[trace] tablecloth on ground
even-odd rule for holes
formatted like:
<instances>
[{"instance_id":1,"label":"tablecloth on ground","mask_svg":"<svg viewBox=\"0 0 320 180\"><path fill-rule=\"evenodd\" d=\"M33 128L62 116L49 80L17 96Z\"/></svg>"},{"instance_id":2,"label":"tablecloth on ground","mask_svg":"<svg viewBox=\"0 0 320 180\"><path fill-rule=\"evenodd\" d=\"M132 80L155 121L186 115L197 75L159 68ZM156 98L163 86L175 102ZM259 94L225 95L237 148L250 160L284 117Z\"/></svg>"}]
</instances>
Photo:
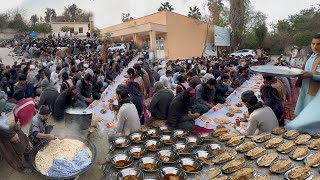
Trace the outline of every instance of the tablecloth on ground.
<instances>
[{"instance_id":1,"label":"tablecloth on ground","mask_svg":"<svg viewBox=\"0 0 320 180\"><path fill-rule=\"evenodd\" d=\"M214 121L215 118L226 118L232 123L236 123L236 118L244 118L243 113L247 111L247 107L243 105L242 107L236 107L237 103L241 102L241 98L240 97L242 93L248 90L253 90L258 98L260 95L260 87L263 83L262 84L263 80L262 76L257 75L255 76L254 76L244 83L243 83L241 87L236 89L236 90L227 97L227 101L231 101L231 106L228 106L224 105L224 107L220 109L215 111L213 110L214 108L211 109L206 113L203 116L208 118L212 121L205 121L199 118L195 120L195 125L196 125L203 128L210 129L215 129L219 124L215 122ZM238 108L242 110L242 112L241 113L237 113L232 117L227 117L226 114L229 110L230 107L234 108ZM223 106L223 104L218 104L214 107L216 108L220 106ZM228 126L229 129L234 129L230 126ZM247 123L242 123L245 124Z\"/></svg>"},{"instance_id":2,"label":"tablecloth on ground","mask_svg":"<svg viewBox=\"0 0 320 180\"><path fill-rule=\"evenodd\" d=\"M108 104L108 100L114 98L116 94L115 93L116 87L121 84L124 84L126 80L125 76L127 73L127 69L131 67L133 67L133 65L137 63L138 59L142 57L143 56L137 56L128 64L128 68L126 68L121 72L121 74L116 77L114 81L114 84L110 84L101 95L101 96L100 100L95 101L92 103L93 109L93 119L96 120L100 121L111 122L113 118L113 113L107 107L109 103ZM104 114L100 112L103 109L108 111ZM115 100L114 104L117 104L117 101Z\"/></svg>"}]
</instances>

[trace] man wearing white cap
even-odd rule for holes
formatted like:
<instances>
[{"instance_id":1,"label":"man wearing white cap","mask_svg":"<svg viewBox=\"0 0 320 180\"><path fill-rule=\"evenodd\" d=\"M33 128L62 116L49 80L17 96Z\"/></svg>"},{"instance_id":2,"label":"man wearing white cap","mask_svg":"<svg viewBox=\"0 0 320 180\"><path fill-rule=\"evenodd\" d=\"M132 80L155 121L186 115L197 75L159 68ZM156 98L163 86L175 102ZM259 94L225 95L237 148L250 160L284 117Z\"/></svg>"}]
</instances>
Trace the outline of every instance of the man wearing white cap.
<instances>
[{"instance_id":1,"label":"man wearing white cap","mask_svg":"<svg viewBox=\"0 0 320 180\"><path fill-rule=\"evenodd\" d=\"M34 84L36 80L35 76L37 75L36 71L35 70L35 65L30 65L29 71L27 75L27 81L32 84Z\"/></svg>"}]
</instances>

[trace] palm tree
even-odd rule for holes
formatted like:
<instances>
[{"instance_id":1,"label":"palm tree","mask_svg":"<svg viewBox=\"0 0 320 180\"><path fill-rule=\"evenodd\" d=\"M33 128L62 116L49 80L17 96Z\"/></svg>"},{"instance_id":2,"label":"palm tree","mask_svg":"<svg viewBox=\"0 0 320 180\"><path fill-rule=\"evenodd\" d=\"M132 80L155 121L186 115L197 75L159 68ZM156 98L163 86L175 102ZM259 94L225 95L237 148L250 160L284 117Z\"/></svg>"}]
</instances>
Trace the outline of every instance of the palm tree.
<instances>
[{"instance_id":1,"label":"palm tree","mask_svg":"<svg viewBox=\"0 0 320 180\"><path fill-rule=\"evenodd\" d=\"M232 31L232 44L233 50L237 50L239 48L243 35L243 34L245 27L245 19L247 9L249 5L249 0L230 0L230 14L229 19Z\"/></svg>"},{"instance_id":2,"label":"palm tree","mask_svg":"<svg viewBox=\"0 0 320 180\"><path fill-rule=\"evenodd\" d=\"M121 18L123 22L126 22L134 19L135 18L131 17L130 13L122 13L122 18Z\"/></svg>"},{"instance_id":3,"label":"palm tree","mask_svg":"<svg viewBox=\"0 0 320 180\"><path fill-rule=\"evenodd\" d=\"M162 11L165 10L169 11L173 11L174 9L170 3L168 2L164 2L166 3L161 3L161 5L158 9L158 11Z\"/></svg>"},{"instance_id":4,"label":"palm tree","mask_svg":"<svg viewBox=\"0 0 320 180\"><path fill-rule=\"evenodd\" d=\"M201 14L200 9L196 6L192 8L191 6L189 9L188 16L198 20L202 19L201 18Z\"/></svg>"},{"instance_id":5,"label":"palm tree","mask_svg":"<svg viewBox=\"0 0 320 180\"><path fill-rule=\"evenodd\" d=\"M38 16L35 14L31 16L30 20L32 24L32 26L36 26L35 25L39 20Z\"/></svg>"}]
</instances>

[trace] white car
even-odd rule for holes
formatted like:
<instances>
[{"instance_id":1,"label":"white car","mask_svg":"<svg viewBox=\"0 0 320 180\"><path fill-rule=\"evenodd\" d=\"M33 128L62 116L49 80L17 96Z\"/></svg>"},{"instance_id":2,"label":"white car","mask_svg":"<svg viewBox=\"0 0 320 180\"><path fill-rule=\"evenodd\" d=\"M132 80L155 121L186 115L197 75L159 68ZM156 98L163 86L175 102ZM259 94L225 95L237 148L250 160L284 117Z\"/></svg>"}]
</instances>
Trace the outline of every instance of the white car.
<instances>
[{"instance_id":1,"label":"white car","mask_svg":"<svg viewBox=\"0 0 320 180\"><path fill-rule=\"evenodd\" d=\"M248 49L241 49L243 50L239 50L235 52L230 54L232 56L240 56L238 57L243 56L249 56L254 57L256 56L256 52L254 50Z\"/></svg>"},{"instance_id":2,"label":"white car","mask_svg":"<svg viewBox=\"0 0 320 180\"><path fill-rule=\"evenodd\" d=\"M111 47L108 48L109 51L124 50L126 49L126 45L123 43L117 43L115 44Z\"/></svg>"}]
</instances>

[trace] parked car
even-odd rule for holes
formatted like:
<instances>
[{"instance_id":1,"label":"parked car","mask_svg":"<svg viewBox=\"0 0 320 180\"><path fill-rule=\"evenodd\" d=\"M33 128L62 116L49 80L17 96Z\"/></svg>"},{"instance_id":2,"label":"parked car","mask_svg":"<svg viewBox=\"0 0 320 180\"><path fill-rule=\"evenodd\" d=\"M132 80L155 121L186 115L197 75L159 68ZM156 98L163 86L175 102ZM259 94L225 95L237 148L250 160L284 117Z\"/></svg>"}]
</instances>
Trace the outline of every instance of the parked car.
<instances>
[{"instance_id":1,"label":"parked car","mask_svg":"<svg viewBox=\"0 0 320 180\"><path fill-rule=\"evenodd\" d=\"M239 50L233 53L231 53L231 56L248 56L255 57L256 56L256 52L254 50L248 49L241 49L243 50Z\"/></svg>"},{"instance_id":2,"label":"parked car","mask_svg":"<svg viewBox=\"0 0 320 180\"><path fill-rule=\"evenodd\" d=\"M108 48L109 51L121 50L125 50L126 49L126 45L123 43L117 43L115 44L111 47Z\"/></svg>"}]
</instances>

